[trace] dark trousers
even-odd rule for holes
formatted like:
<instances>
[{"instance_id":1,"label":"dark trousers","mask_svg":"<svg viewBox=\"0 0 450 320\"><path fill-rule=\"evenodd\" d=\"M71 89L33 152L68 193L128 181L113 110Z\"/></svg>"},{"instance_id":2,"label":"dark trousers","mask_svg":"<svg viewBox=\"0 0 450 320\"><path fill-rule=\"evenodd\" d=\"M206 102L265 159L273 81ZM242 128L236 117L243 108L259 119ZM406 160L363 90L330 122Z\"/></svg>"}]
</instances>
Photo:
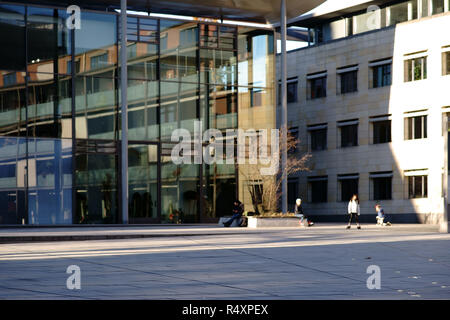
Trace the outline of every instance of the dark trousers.
<instances>
[{"instance_id":1,"label":"dark trousers","mask_svg":"<svg viewBox=\"0 0 450 320\"><path fill-rule=\"evenodd\" d=\"M358 215L357 213L351 213L350 216L348 224L350 225L353 219L354 218L357 224L359 224Z\"/></svg>"}]
</instances>

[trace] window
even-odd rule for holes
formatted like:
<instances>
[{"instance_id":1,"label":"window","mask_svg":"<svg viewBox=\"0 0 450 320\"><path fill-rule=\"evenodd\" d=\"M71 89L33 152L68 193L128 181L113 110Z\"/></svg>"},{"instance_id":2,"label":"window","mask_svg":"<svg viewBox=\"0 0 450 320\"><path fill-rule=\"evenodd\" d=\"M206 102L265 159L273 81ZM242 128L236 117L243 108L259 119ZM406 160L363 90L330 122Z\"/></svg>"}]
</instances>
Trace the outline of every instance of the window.
<instances>
[{"instance_id":1,"label":"window","mask_svg":"<svg viewBox=\"0 0 450 320\"><path fill-rule=\"evenodd\" d=\"M426 57L422 57L411 59L405 60L405 82L415 81L425 79L427 78L427 57L425 56Z\"/></svg>"},{"instance_id":2,"label":"window","mask_svg":"<svg viewBox=\"0 0 450 320\"><path fill-rule=\"evenodd\" d=\"M392 199L392 172L382 172L378 173L371 173L370 175L372 190L372 200L388 200Z\"/></svg>"},{"instance_id":3,"label":"window","mask_svg":"<svg viewBox=\"0 0 450 320\"><path fill-rule=\"evenodd\" d=\"M357 70L352 70L354 71L342 72L338 72L340 80L340 93L343 94L347 93L356 92L357 90Z\"/></svg>"},{"instance_id":4,"label":"window","mask_svg":"<svg viewBox=\"0 0 450 320\"><path fill-rule=\"evenodd\" d=\"M373 88L377 88L391 85L391 63L386 64L378 65L371 67L372 75L372 83L371 87Z\"/></svg>"},{"instance_id":5,"label":"window","mask_svg":"<svg viewBox=\"0 0 450 320\"><path fill-rule=\"evenodd\" d=\"M292 103L297 102L297 89L298 81L296 76L295 78L293 78L287 79L287 103ZM278 104L281 105L281 83L280 81L279 86Z\"/></svg>"},{"instance_id":6,"label":"window","mask_svg":"<svg viewBox=\"0 0 450 320\"><path fill-rule=\"evenodd\" d=\"M295 203L295 201L298 197L299 199L298 184L298 179L294 178L292 179L288 179L288 203L291 204Z\"/></svg>"},{"instance_id":7,"label":"window","mask_svg":"<svg viewBox=\"0 0 450 320\"><path fill-rule=\"evenodd\" d=\"M450 51L448 51L442 53L442 75L450 75Z\"/></svg>"},{"instance_id":8,"label":"window","mask_svg":"<svg viewBox=\"0 0 450 320\"><path fill-rule=\"evenodd\" d=\"M16 78L16 74L17 73L14 72L10 73L3 75L3 86L10 86L16 84L17 79Z\"/></svg>"},{"instance_id":9,"label":"window","mask_svg":"<svg viewBox=\"0 0 450 320\"><path fill-rule=\"evenodd\" d=\"M408 179L408 192L409 198L426 198L427 196L427 175L423 175L419 176L409 176Z\"/></svg>"},{"instance_id":10,"label":"window","mask_svg":"<svg viewBox=\"0 0 450 320\"><path fill-rule=\"evenodd\" d=\"M308 86L308 91L307 95L309 99L314 99L319 98L326 97L327 78L326 73L322 73L318 74L310 75L307 76Z\"/></svg>"},{"instance_id":11,"label":"window","mask_svg":"<svg viewBox=\"0 0 450 320\"><path fill-rule=\"evenodd\" d=\"M357 146L358 144L358 125L357 120L355 124L353 120L352 122L347 122L339 124L338 125L340 130L341 140L341 147L346 147Z\"/></svg>"},{"instance_id":12,"label":"window","mask_svg":"<svg viewBox=\"0 0 450 320\"><path fill-rule=\"evenodd\" d=\"M427 138L427 116L425 115L420 115L422 116L409 117L405 118L405 140L420 139Z\"/></svg>"},{"instance_id":13,"label":"window","mask_svg":"<svg viewBox=\"0 0 450 320\"><path fill-rule=\"evenodd\" d=\"M438 14L444 12L444 1L446 0L432 0L432 14Z\"/></svg>"},{"instance_id":14,"label":"window","mask_svg":"<svg viewBox=\"0 0 450 320\"><path fill-rule=\"evenodd\" d=\"M339 186L340 186L341 201L349 201L353 195L354 194L358 194L358 187L359 175L357 174L348 174L344 175L338 175Z\"/></svg>"},{"instance_id":15,"label":"window","mask_svg":"<svg viewBox=\"0 0 450 320\"><path fill-rule=\"evenodd\" d=\"M91 57L91 70L96 69L104 67L108 65L108 53L105 53L100 55Z\"/></svg>"},{"instance_id":16,"label":"window","mask_svg":"<svg viewBox=\"0 0 450 320\"><path fill-rule=\"evenodd\" d=\"M291 154L295 153L298 147L298 145L297 145L299 137L298 132L298 127L294 127L289 129L288 130L288 153Z\"/></svg>"},{"instance_id":17,"label":"window","mask_svg":"<svg viewBox=\"0 0 450 320\"><path fill-rule=\"evenodd\" d=\"M310 126L309 125L308 130L310 134L311 144L311 150L314 151L326 150L327 146L327 126L326 124L324 125L320 125Z\"/></svg>"},{"instance_id":18,"label":"window","mask_svg":"<svg viewBox=\"0 0 450 320\"><path fill-rule=\"evenodd\" d=\"M315 203L320 203L327 202L327 194L328 178L327 176L324 176L320 177L308 177L309 195L310 193L309 200L310 202Z\"/></svg>"},{"instance_id":19,"label":"window","mask_svg":"<svg viewBox=\"0 0 450 320\"><path fill-rule=\"evenodd\" d=\"M386 143L391 142L391 120L382 120L380 121L374 121L372 125L373 127L373 144L375 144Z\"/></svg>"},{"instance_id":20,"label":"window","mask_svg":"<svg viewBox=\"0 0 450 320\"><path fill-rule=\"evenodd\" d=\"M67 74L71 74L72 70L72 61L70 60L68 61L67 62ZM76 60L75 63L75 73L79 73L80 71L80 60Z\"/></svg>"}]
</instances>

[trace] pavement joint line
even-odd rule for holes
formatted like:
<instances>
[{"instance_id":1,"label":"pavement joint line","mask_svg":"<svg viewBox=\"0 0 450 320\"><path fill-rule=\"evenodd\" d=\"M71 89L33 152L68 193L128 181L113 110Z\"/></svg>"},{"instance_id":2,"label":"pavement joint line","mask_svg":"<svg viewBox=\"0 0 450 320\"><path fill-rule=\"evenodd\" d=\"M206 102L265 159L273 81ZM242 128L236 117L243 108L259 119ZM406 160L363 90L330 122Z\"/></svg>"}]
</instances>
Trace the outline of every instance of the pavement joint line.
<instances>
[{"instance_id":1,"label":"pavement joint line","mask_svg":"<svg viewBox=\"0 0 450 320\"><path fill-rule=\"evenodd\" d=\"M82 262L102 266L106 266L118 269L148 274L160 276L172 279L177 279L200 283L208 285L214 285L223 287L228 288L255 293L262 294L274 297L282 298L283 296L278 295L262 291L245 288L241 288L236 286L228 285L200 280L182 277L180 276L172 276L161 273L149 271L142 270L119 266L104 263L92 262L84 259L68 257L64 259L81 261ZM57 256L57 255L50 253L45 254L52 256ZM30 250L24 250L30 253L34 253L34 251Z\"/></svg>"},{"instance_id":2,"label":"pavement joint line","mask_svg":"<svg viewBox=\"0 0 450 320\"><path fill-rule=\"evenodd\" d=\"M236 251L242 254L261 258L266 259L277 262L295 266L301 268L307 269L308 270L326 274L334 276L339 278L343 278L361 283L365 283L365 281L352 278L347 276L341 275L327 271L322 270L315 268L309 267L302 265L270 257L263 256L256 254L252 254L239 249L228 249L219 245L214 245L214 244L211 246L215 246L222 249L227 250L231 250ZM397 293L398 293L398 289L390 287L391 286L383 286L385 287ZM196 241L192 239L187 239L195 242L197 242Z\"/></svg>"}]
</instances>

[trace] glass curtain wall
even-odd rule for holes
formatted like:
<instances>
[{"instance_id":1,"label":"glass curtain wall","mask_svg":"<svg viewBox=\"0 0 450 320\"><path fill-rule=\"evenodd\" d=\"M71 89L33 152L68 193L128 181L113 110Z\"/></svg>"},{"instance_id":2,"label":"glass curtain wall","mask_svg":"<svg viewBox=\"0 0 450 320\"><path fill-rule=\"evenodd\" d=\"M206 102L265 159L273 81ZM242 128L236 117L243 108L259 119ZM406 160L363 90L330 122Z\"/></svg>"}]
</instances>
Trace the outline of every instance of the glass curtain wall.
<instances>
[{"instance_id":1,"label":"glass curtain wall","mask_svg":"<svg viewBox=\"0 0 450 320\"><path fill-rule=\"evenodd\" d=\"M67 14L65 8L55 8L0 4L0 224L39 224L120 223L120 170L120 123L119 16L115 13L81 12L82 29L69 30L66 25ZM220 163L212 164L198 163L175 165L170 157L176 142L171 141L172 132L180 127L193 135L196 121L201 121L201 131L216 127L224 135L229 129L274 127L274 113L269 115L268 109L274 111L273 90L274 45L273 32L242 27L134 16L129 16L127 21L129 174L129 218L131 223L163 223L208 222L229 214L238 189L238 165ZM211 142L203 141L203 149ZM235 145L235 138L228 142Z\"/></svg>"}]
</instances>

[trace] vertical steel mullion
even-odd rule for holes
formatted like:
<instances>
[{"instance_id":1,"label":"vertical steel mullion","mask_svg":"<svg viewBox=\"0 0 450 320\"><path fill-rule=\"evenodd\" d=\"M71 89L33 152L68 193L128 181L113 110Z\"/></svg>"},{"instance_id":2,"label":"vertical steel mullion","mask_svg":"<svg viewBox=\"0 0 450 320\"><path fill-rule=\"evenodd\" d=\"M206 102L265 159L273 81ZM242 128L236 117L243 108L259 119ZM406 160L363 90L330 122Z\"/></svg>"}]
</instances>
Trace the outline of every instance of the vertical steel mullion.
<instances>
[{"instance_id":1,"label":"vertical steel mullion","mask_svg":"<svg viewBox=\"0 0 450 320\"><path fill-rule=\"evenodd\" d=\"M75 52L75 30L71 28L71 35L70 33L71 41L71 117L71 121L72 151L72 223L75 223L77 215L77 211L76 194L76 109L76 87Z\"/></svg>"},{"instance_id":2,"label":"vertical steel mullion","mask_svg":"<svg viewBox=\"0 0 450 320\"><path fill-rule=\"evenodd\" d=\"M157 141L158 139L157 156L157 222L161 223L162 206L161 202L162 198L161 192L162 186L161 163L161 152L162 148L161 139L161 123L160 119L161 115L161 62L160 60L161 58L161 53L160 34L161 30L160 25L160 18L157 21L157 53L158 57L157 62L157 72L158 90L157 111L156 118L157 116L156 122L158 126L158 134Z\"/></svg>"},{"instance_id":3,"label":"vertical steel mullion","mask_svg":"<svg viewBox=\"0 0 450 320\"><path fill-rule=\"evenodd\" d=\"M281 149L282 155L281 160L281 176L282 198L281 205L283 214L287 214L287 174L286 170L287 164L287 86L286 77L287 73L286 52L286 0L281 0L281 6L280 10L281 14L281 24L280 28L281 38L281 61L280 65L281 69L281 116L282 114L281 123L281 131L282 135L281 140Z\"/></svg>"},{"instance_id":4,"label":"vertical steel mullion","mask_svg":"<svg viewBox=\"0 0 450 320\"><path fill-rule=\"evenodd\" d=\"M196 93L197 97L196 102L196 115L197 119L201 120L201 101L200 103L201 96L201 92L200 90L201 84L200 59L200 24L197 24L197 31L196 54L196 60L197 80L197 84ZM203 222L202 220L204 216L204 194L203 190L204 186L204 180L203 169L204 165L202 160L202 163L198 165L199 167L199 177L198 175L199 183L199 200L198 209L199 207L198 216L198 221ZM206 187L206 182L205 185Z\"/></svg>"},{"instance_id":5,"label":"vertical steel mullion","mask_svg":"<svg viewBox=\"0 0 450 320\"><path fill-rule=\"evenodd\" d=\"M121 175L121 179L122 219L123 224L128 224L128 133L127 100L127 56L126 52L127 44L127 0L121 0L120 5L121 30L120 49L121 47L120 57L121 75L120 73L121 85L120 87L121 91L121 110L122 114L121 123Z\"/></svg>"},{"instance_id":6,"label":"vertical steel mullion","mask_svg":"<svg viewBox=\"0 0 450 320\"><path fill-rule=\"evenodd\" d=\"M28 136L28 87L29 83L28 62L27 64L28 56L28 6L25 6L24 16L24 20L25 26L24 25L25 37L25 104L24 102L25 110L25 146L26 144L25 150L26 168L25 172L26 172L24 179L25 191L24 197L25 203L25 211L26 219L25 223L28 224L28 213L29 201L28 197L29 191L28 175L29 163L28 156L29 158L28 141L29 137ZM17 192L16 201L16 212L18 213L19 198ZM19 113L21 116L20 106L19 104ZM19 127L19 136L20 138L20 124Z\"/></svg>"}]
</instances>

